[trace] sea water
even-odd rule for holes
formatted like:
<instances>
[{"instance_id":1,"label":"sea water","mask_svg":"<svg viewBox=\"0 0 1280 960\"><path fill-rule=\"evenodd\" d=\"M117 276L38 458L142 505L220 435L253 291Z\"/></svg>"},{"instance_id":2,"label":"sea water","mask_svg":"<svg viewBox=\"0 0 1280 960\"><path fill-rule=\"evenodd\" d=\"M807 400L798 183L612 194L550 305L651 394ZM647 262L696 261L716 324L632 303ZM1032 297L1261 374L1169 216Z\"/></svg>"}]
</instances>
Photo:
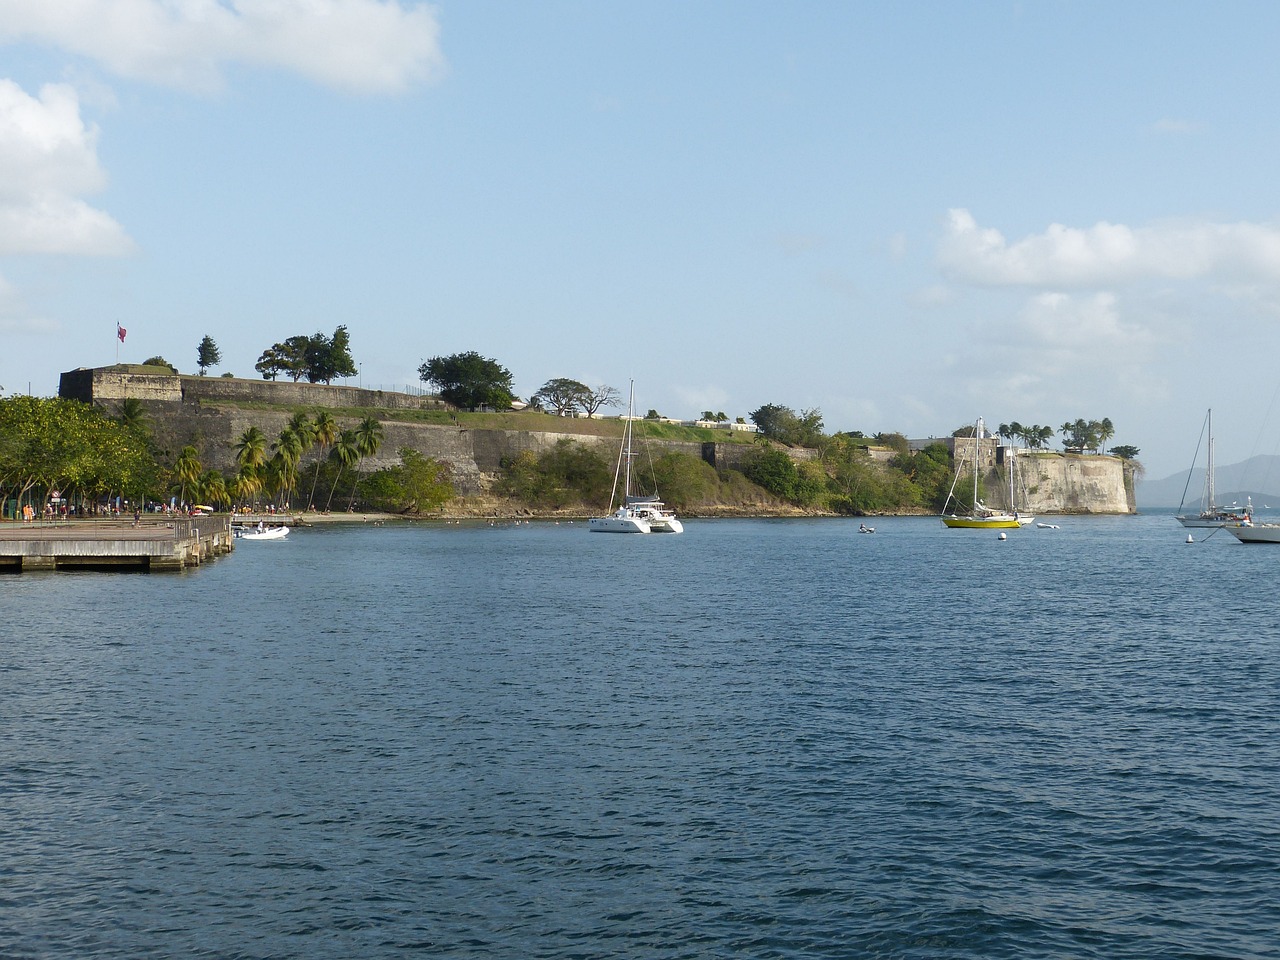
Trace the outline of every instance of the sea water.
<instances>
[{"instance_id":1,"label":"sea water","mask_svg":"<svg viewBox=\"0 0 1280 960\"><path fill-rule=\"evenodd\" d=\"M1280 636L1274 603L1280 548L1240 546L1224 532L1197 531L1194 545L1170 518L1061 518L1059 530L950 531L934 519L878 519L870 536L848 521L689 521L684 536L597 536L580 523L398 524L298 529L285 542L239 543L232 555L183 574L30 573L0 580L0 957L61 958L637 957L1256 958L1280 956Z\"/></svg>"}]
</instances>

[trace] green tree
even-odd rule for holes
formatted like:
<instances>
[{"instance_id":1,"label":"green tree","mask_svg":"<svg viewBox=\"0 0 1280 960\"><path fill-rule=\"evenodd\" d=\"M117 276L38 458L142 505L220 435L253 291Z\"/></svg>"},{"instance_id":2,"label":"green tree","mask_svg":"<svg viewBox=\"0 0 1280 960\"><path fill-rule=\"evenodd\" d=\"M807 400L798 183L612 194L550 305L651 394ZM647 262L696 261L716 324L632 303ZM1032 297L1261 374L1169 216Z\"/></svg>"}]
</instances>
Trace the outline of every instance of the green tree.
<instances>
[{"instance_id":1,"label":"green tree","mask_svg":"<svg viewBox=\"0 0 1280 960\"><path fill-rule=\"evenodd\" d=\"M11 498L24 502L34 490L46 495L55 488L69 500L112 492L136 498L158 485L159 469L143 436L86 404L66 399L17 396L0 399L0 501Z\"/></svg>"},{"instance_id":2,"label":"green tree","mask_svg":"<svg viewBox=\"0 0 1280 960\"><path fill-rule=\"evenodd\" d=\"M121 403L116 420L129 431L145 439L149 436L150 421L142 401L133 397L127 397Z\"/></svg>"},{"instance_id":3,"label":"green tree","mask_svg":"<svg viewBox=\"0 0 1280 960\"><path fill-rule=\"evenodd\" d=\"M261 470L267 460L267 438L257 426L250 426L241 435L236 446L236 460L238 468L242 473L253 474Z\"/></svg>"},{"instance_id":4,"label":"green tree","mask_svg":"<svg viewBox=\"0 0 1280 960\"><path fill-rule=\"evenodd\" d=\"M315 413L312 423L314 444L320 448L321 452L315 463L315 469L311 491L308 498L308 507L314 510L315 491L322 463L326 457L328 451L336 440L339 432L337 422L329 412L321 410Z\"/></svg>"},{"instance_id":5,"label":"green tree","mask_svg":"<svg viewBox=\"0 0 1280 960\"><path fill-rule=\"evenodd\" d=\"M354 376L357 370L349 349L349 335L345 325L341 325L336 328L333 337L328 337L319 331L309 338L303 351L304 361L304 374L309 382L322 382L328 384L335 378Z\"/></svg>"},{"instance_id":6,"label":"green tree","mask_svg":"<svg viewBox=\"0 0 1280 960\"><path fill-rule=\"evenodd\" d=\"M799 477L795 462L783 450L764 448L759 450L744 462L742 471L749 480L776 496L786 500L793 500L796 496Z\"/></svg>"},{"instance_id":7,"label":"green tree","mask_svg":"<svg viewBox=\"0 0 1280 960\"><path fill-rule=\"evenodd\" d=\"M438 385L442 398L457 407L472 411L482 406L487 406L495 410L509 410L514 399L511 373L494 360L483 357L473 351L442 357L434 357L419 366L419 377L425 383Z\"/></svg>"},{"instance_id":8,"label":"green tree","mask_svg":"<svg viewBox=\"0 0 1280 960\"><path fill-rule=\"evenodd\" d=\"M773 404L767 404L749 414L750 419L758 426L763 436L792 446L819 447L824 439L822 413L816 409L803 410L799 415L789 407Z\"/></svg>"},{"instance_id":9,"label":"green tree","mask_svg":"<svg viewBox=\"0 0 1280 960\"><path fill-rule=\"evenodd\" d=\"M227 486L228 493L235 503L249 505L256 501L257 496L263 489L264 483L260 471L255 470L247 471L241 468Z\"/></svg>"},{"instance_id":10,"label":"green tree","mask_svg":"<svg viewBox=\"0 0 1280 960\"><path fill-rule=\"evenodd\" d=\"M196 486L202 471L202 467L197 450L194 446L188 445L182 448L176 461L173 470L174 477L180 486L179 500L186 504L188 488Z\"/></svg>"},{"instance_id":11,"label":"green tree","mask_svg":"<svg viewBox=\"0 0 1280 960\"><path fill-rule=\"evenodd\" d=\"M215 469L207 469L202 471L197 483L197 491L192 495L198 502L214 506L224 506L229 502L228 491L225 479L221 473Z\"/></svg>"},{"instance_id":12,"label":"green tree","mask_svg":"<svg viewBox=\"0 0 1280 960\"><path fill-rule=\"evenodd\" d=\"M154 366L166 368L170 371L170 373L176 375L178 372L177 368L162 357L157 355L144 361L143 366Z\"/></svg>"},{"instance_id":13,"label":"green tree","mask_svg":"<svg viewBox=\"0 0 1280 960\"><path fill-rule=\"evenodd\" d=\"M896 432L881 432L876 435L874 439L878 445L889 448L900 456L905 456L909 455L909 443L907 439L903 434Z\"/></svg>"},{"instance_id":14,"label":"green tree","mask_svg":"<svg viewBox=\"0 0 1280 960\"><path fill-rule=\"evenodd\" d=\"M255 366L265 379L275 380L281 372L297 383L308 371L308 351L311 346L311 338L298 335L273 345L263 352Z\"/></svg>"},{"instance_id":15,"label":"green tree","mask_svg":"<svg viewBox=\"0 0 1280 960\"><path fill-rule=\"evenodd\" d=\"M370 416L363 419L355 429L356 450L358 455L356 470L356 479L352 491L352 499L349 503L349 508L353 506L355 497L360 481L361 469L364 459L375 456L380 448L383 437L383 427L379 421Z\"/></svg>"},{"instance_id":16,"label":"green tree","mask_svg":"<svg viewBox=\"0 0 1280 960\"><path fill-rule=\"evenodd\" d=\"M402 448L399 452L402 463L373 472L364 482L364 495L366 500L379 509L405 513L424 514L434 510L450 500L455 494L448 466L409 448Z\"/></svg>"},{"instance_id":17,"label":"green tree","mask_svg":"<svg viewBox=\"0 0 1280 960\"><path fill-rule=\"evenodd\" d=\"M333 336L329 339L325 371L327 376L321 379L326 383L330 383L332 379L351 377L357 375L358 369L350 351L350 338L346 325L339 325L335 330Z\"/></svg>"},{"instance_id":18,"label":"green tree","mask_svg":"<svg viewBox=\"0 0 1280 960\"><path fill-rule=\"evenodd\" d=\"M503 471L498 486L499 493L555 510L571 504L607 505L611 491L613 475L612 466L592 447L563 438L539 456L527 450L503 462Z\"/></svg>"},{"instance_id":19,"label":"green tree","mask_svg":"<svg viewBox=\"0 0 1280 960\"><path fill-rule=\"evenodd\" d=\"M205 335L198 346L197 364L200 376L204 376L208 368L216 365L221 362L220 350L211 336Z\"/></svg>"},{"instance_id":20,"label":"green tree","mask_svg":"<svg viewBox=\"0 0 1280 960\"><path fill-rule=\"evenodd\" d=\"M314 424L306 412L299 411L294 413L287 422L286 429L292 432L297 439L300 447L299 459L309 451L315 442L315 428Z\"/></svg>"},{"instance_id":21,"label":"green tree","mask_svg":"<svg viewBox=\"0 0 1280 960\"><path fill-rule=\"evenodd\" d=\"M267 477L280 506L285 506L287 498L296 487L299 464L307 446L306 437L297 431L291 423L282 430L273 448L273 453L267 464ZM295 415L294 422L301 416L301 422L309 427L309 423L304 415Z\"/></svg>"},{"instance_id":22,"label":"green tree","mask_svg":"<svg viewBox=\"0 0 1280 960\"><path fill-rule=\"evenodd\" d=\"M1111 454L1122 459L1129 460L1134 460L1139 456L1140 450L1136 446L1128 445L1121 445L1109 449Z\"/></svg>"},{"instance_id":23,"label":"green tree","mask_svg":"<svg viewBox=\"0 0 1280 960\"><path fill-rule=\"evenodd\" d=\"M355 430L343 430L339 435L333 445L329 458L336 463L338 469L326 503L326 513L330 510L334 494L338 487L343 471L352 468L358 463L360 458L358 441Z\"/></svg>"},{"instance_id":24,"label":"green tree","mask_svg":"<svg viewBox=\"0 0 1280 960\"><path fill-rule=\"evenodd\" d=\"M791 408L775 404L766 404L749 414L749 418L756 424L761 434L767 438L787 442L782 438L789 434L796 420L796 415Z\"/></svg>"},{"instance_id":25,"label":"green tree","mask_svg":"<svg viewBox=\"0 0 1280 960\"><path fill-rule=\"evenodd\" d=\"M1096 431L1095 435L1096 439L1095 450L1100 451L1105 448L1107 444L1115 434L1115 430L1112 421L1108 418L1104 418L1097 422Z\"/></svg>"},{"instance_id":26,"label":"green tree","mask_svg":"<svg viewBox=\"0 0 1280 960\"><path fill-rule=\"evenodd\" d=\"M539 408L545 408L559 416L566 416L578 410L585 410L591 390L587 385L575 380L564 378L556 378L546 382L531 398Z\"/></svg>"}]
</instances>

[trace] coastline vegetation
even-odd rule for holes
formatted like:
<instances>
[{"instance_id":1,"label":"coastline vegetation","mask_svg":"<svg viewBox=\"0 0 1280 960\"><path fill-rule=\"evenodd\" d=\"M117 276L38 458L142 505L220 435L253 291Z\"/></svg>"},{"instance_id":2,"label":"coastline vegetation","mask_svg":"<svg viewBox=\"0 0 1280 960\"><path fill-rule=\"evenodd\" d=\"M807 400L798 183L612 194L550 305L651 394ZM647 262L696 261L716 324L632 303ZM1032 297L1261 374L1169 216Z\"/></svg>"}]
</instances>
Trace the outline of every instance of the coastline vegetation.
<instances>
[{"instance_id":1,"label":"coastline vegetation","mask_svg":"<svg viewBox=\"0 0 1280 960\"><path fill-rule=\"evenodd\" d=\"M622 437L622 420L560 415L537 410L477 412L443 409L396 410L291 408L263 403L229 401L212 405L290 412L288 424L273 438L251 425L236 439L234 468L225 473L205 467L195 444L173 453L157 449L144 404L132 398L122 401L114 418L80 401L14 396L0 399L0 502L11 519L18 503L30 503L43 513L52 499L91 508L114 503L173 503L325 510L377 510L421 516L468 510L445 463L403 446L394 465L371 471L365 465L382 450L385 423L399 422L563 435L550 449L523 451L504 460L484 502L501 499L504 509L527 515L587 515L608 508L618 462L612 440ZM824 433L821 412L768 404L750 414L758 433L661 422L655 415L632 424L640 450L632 467L637 489L660 494L675 510L691 515L726 513L863 515L928 513L941 510L955 469L947 445L940 440L914 452L902 434ZM611 390L561 380L545 385L543 401L563 412L596 405ZM1113 432L1109 420L1064 423L1067 448L1100 448ZM1013 425L1001 425L1001 434L1044 446L1047 428ZM718 468L689 448L709 442L716 442ZM1138 448L1124 446L1111 452L1127 460L1137 456ZM956 435L971 435L971 426L958 429Z\"/></svg>"}]
</instances>

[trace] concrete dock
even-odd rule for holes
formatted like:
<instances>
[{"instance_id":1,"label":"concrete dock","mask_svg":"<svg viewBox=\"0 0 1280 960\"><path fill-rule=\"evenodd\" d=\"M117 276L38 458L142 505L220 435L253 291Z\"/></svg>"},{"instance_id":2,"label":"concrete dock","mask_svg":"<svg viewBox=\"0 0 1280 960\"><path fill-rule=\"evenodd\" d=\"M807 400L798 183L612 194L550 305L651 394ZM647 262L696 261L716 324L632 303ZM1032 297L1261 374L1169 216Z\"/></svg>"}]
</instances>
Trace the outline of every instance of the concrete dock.
<instances>
[{"instance_id":1,"label":"concrete dock","mask_svg":"<svg viewBox=\"0 0 1280 960\"><path fill-rule=\"evenodd\" d=\"M0 523L0 572L27 572L40 570L93 569L116 569L136 571L174 571L198 565L206 559L228 553L234 548L230 516L223 515L185 518L144 518L135 526L132 520L104 520L62 521L39 524L12 522Z\"/></svg>"}]
</instances>

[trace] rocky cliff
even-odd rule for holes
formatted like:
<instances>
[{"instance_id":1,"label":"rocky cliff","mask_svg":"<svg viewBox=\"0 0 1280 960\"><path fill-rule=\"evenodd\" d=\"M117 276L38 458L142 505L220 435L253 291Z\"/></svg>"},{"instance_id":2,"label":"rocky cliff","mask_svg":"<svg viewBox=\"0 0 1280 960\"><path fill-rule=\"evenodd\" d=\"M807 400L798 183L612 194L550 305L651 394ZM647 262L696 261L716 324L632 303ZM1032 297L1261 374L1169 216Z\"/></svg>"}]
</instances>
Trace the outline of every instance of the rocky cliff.
<instances>
[{"instance_id":1,"label":"rocky cliff","mask_svg":"<svg viewBox=\"0 0 1280 960\"><path fill-rule=\"evenodd\" d=\"M1041 514L1130 514L1136 512L1133 463L1110 456L1035 452L1018 455L1015 476L1016 506L1022 513ZM984 498L989 505L1010 509L1008 467L1006 463L984 471L983 479Z\"/></svg>"}]
</instances>

